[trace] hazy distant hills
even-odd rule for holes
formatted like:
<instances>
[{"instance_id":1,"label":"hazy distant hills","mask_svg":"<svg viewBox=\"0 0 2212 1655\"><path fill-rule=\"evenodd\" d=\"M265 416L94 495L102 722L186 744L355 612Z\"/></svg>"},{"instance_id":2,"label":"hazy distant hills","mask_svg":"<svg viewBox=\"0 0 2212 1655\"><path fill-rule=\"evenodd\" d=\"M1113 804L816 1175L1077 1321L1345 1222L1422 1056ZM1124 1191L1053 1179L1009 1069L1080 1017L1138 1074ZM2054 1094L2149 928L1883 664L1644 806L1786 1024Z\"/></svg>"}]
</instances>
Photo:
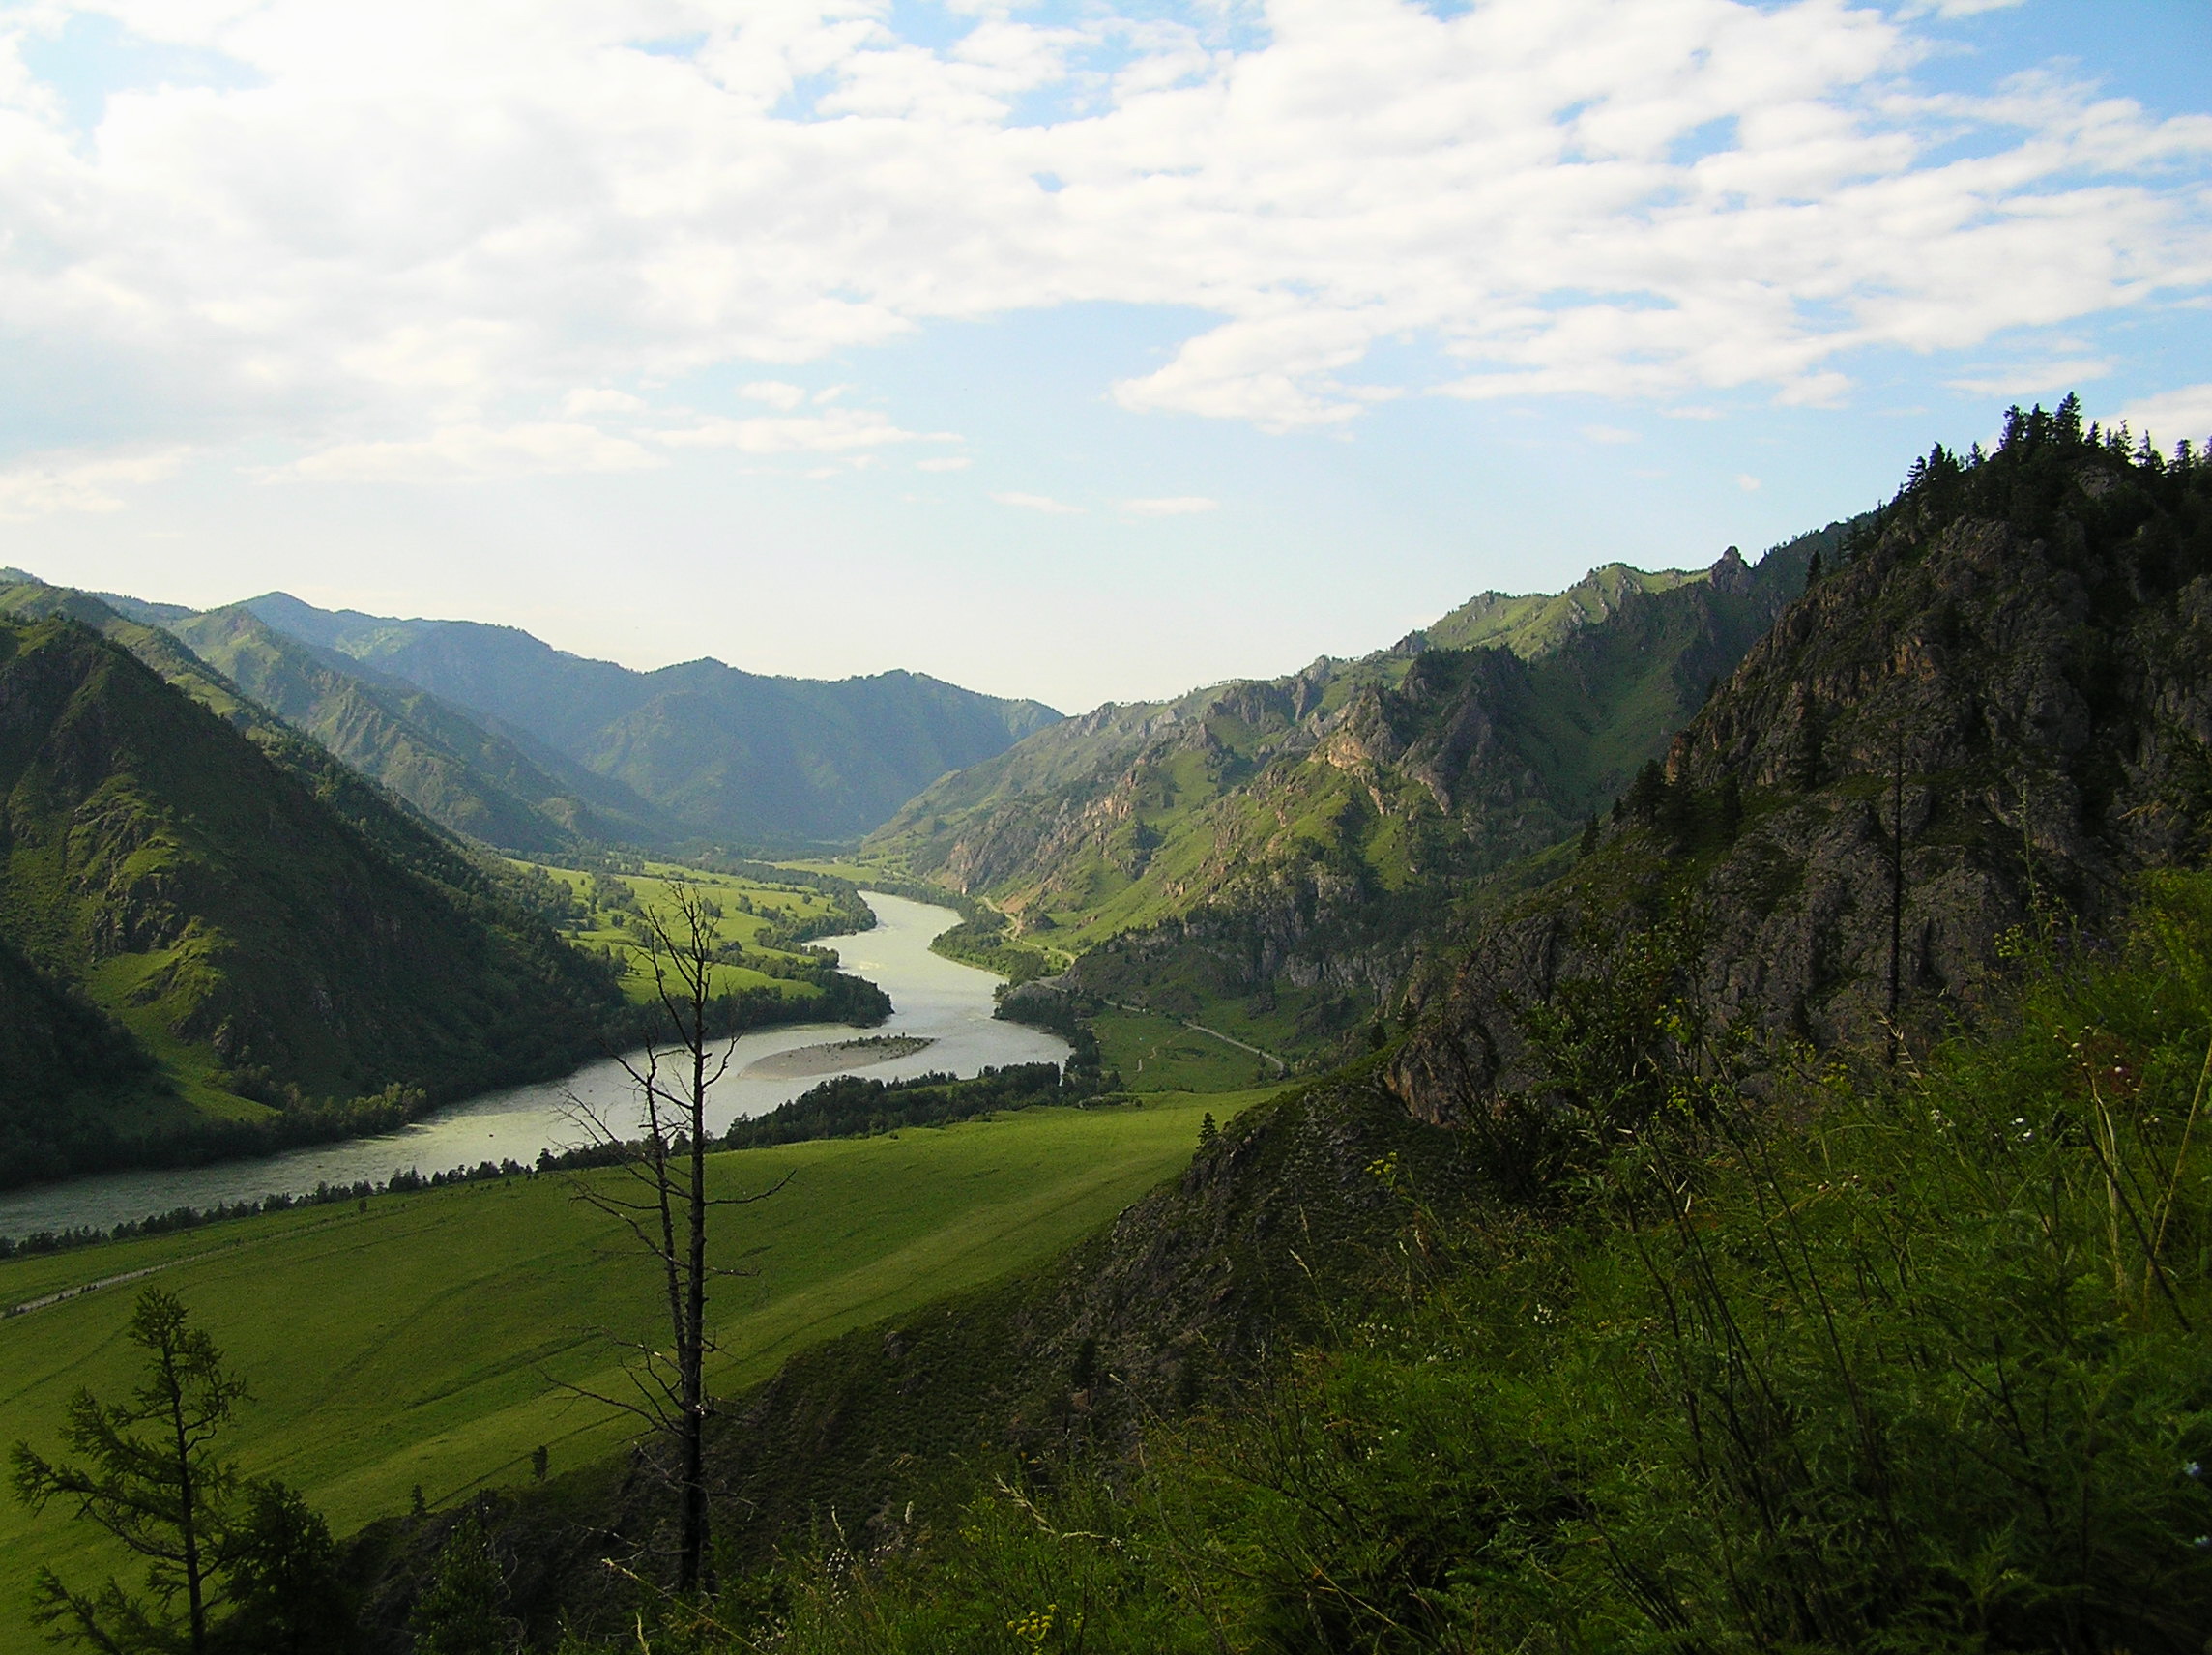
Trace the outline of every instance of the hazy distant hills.
<instances>
[{"instance_id":1,"label":"hazy distant hills","mask_svg":"<svg viewBox=\"0 0 2212 1655\"><path fill-rule=\"evenodd\" d=\"M587 1053L620 1002L610 978L506 894L497 876L254 705L168 636L81 594L18 584L0 597L0 1182L154 1156L238 1150L355 1123L348 1101L398 1086L441 1098L554 1070Z\"/></svg>"},{"instance_id":2,"label":"hazy distant hills","mask_svg":"<svg viewBox=\"0 0 2212 1655\"><path fill-rule=\"evenodd\" d=\"M907 671L831 682L751 675L708 658L648 673L567 653L515 627L325 610L275 593L208 612L104 593L99 600L129 620L166 630L245 693L446 827L506 850L541 853L597 843L656 848L853 840L879 825L937 777L992 756L1061 716L1036 701L997 699Z\"/></svg>"},{"instance_id":3,"label":"hazy distant hills","mask_svg":"<svg viewBox=\"0 0 2212 1655\"><path fill-rule=\"evenodd\" d=\"M543 777L527 779L509 754L500 755L525 796L546 784L574 789L579 771L602 782L599 796L576 798L576 805L633 839L850 838L867 832L936 777L992 756L1061 716L1043 704L990 697L904 671L834 682L765 677L704 659L646 673L560 652L520 629L465 622L402 620L321 610L281 593L239 604L276 631L323 652L325 663L415 686L522 751ZM415 798L399 778L384 777Z\"/></svg>"},{"instance_id":4,"label":"hazy distant hills","mask_svg":"<svg viewBox=\"0 0 2212 1655\"><path fill-rule=\"evenodd\" d=\"M451 828L504 849L528 853L559 850L580 842L659 844L681 836L683 829L669 815L626 788L534 741L509 738L413 683L372 671L276 629L244 604L166 621L167 630L253 699Z\"/></svg>"}]
</instances>

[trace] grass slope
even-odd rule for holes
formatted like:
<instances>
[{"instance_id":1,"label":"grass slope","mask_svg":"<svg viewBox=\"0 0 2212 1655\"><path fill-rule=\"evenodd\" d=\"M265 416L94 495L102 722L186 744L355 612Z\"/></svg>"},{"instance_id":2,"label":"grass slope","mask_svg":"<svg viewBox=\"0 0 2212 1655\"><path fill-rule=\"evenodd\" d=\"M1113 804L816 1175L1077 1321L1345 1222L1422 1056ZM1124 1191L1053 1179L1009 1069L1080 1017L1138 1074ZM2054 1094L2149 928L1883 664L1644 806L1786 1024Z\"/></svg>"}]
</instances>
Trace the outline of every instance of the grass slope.
<instances>
[{"instance_id":1,"label":"grass slope","mask_svg":"<svg viewBox=\"0 0 2212 1655\"><path fill-rule=\"evenodd\" d=\"M604 1410L558 1388L559 1383L608 1386L614 1368L600 1329L634 1338L651 1332L655 1285L643 1260L558 1178L517 1179L275 1215L176 1235L0 1264L0 1301L11 1305L93 1280L161 1266L159 1283L181 1296L253 1387L234 1439L248 1469L297 1482L341 1531L406 1507L412 1486L441 1504L483 1485L524 1481L533 1447L549 1444L557 1470L606 1455L626 1438ZM1000 1277L1062 1250L1188 1162L1203 1110L1223 1118L1262 1094L1148 1097L1142 1108L1030 1111L999 1120L716 1156L715 1177L732 1192L792 1173L792 1185L770 1202L722 1211L714 1237L716 1262L759 1272L717 1288L715 1389L726 1392L768 1376L788 1354L848 1330ZM0 1321L0 1437L51 1449L64 1402L80 1385L111 1396L131 1382L131 1353L121 1338L135 1286L120 1285ZM18 1612L38 1561L82 1576L111 1560L56 1512L37 1521L12 1504L0 1508L0 1652L40 1646Z\"/></svg>"},{"instance_id":2,"label":"grass slope","mask_svg":"<svg viewBox=\"0 0 2212 1655\"><path fill-rule=\"evenodd\" d=\"M1147 1421L1140 1454L1007 1456L971 1470L964 1503L939 1494L858 1567L848 1553L788 1564L752 1601L775 1606L707 1649L864 1655L1213 1655L1226 1650L1586 1655L1592 1651L2101 1651L2197 1655L2212 1618L2211 1148L2202 1127L2212 1014L2212 882L2200 874L2152 876L2112 947L2024 956L2015 1016L1892 1067L1808 1063L1755 1101L1676 982L1621 969L1561 986L1537 1080L1474 1130L1426 1135L1456 1153L1448 1179L1391 1149L1342 1182L1338 1210L1378 1203L1402 1238L1324 1288L1333 1303L1267 1383L1193 1416ZM1239 1120L1184 1182L1241 1182L1291 1114L1280 1107ZM1349 1091L1319 1099L1341 1140L1358 1129Z\"/></svg>"},{"instance_id":3,"label":"grass slope","mask_svg":"<svg viewBox=\"0 0 2212 1655\"><path fill-rule=\"evenodd\" d=\"M711 893L722 911L715 923L716 944L730 956L713 969L712 985L716 995L757 990L800 1002L823 999L819 961L778 943L791 936L825 935L864 928L871 918L862 904L841 901L828 890L644 860L636 873L588 872L517 860L516 866L542 873L573 904L561 917L563 935L579 947L606 952L620 965L622 991L634 1004L654 1004L655 995L643 911L663 912L670 881L679 878Z\"/></svg>"}]
</instances>

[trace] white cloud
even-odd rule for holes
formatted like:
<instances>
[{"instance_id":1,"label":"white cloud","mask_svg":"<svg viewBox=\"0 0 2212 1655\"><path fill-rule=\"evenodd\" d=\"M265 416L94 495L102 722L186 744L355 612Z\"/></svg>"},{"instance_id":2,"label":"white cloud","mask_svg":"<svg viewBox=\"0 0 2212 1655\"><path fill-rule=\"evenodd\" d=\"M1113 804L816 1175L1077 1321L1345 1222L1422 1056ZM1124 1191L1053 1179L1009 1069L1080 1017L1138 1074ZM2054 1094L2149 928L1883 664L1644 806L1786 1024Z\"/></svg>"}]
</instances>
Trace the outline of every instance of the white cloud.
<instances>
[{"instance_id":1,"label":"white cloud","mask_svg":"<svg viewBox=\"0 0 2212 1655\"><path fill-rule=\"evenodd\" d=\"M1084 508L1062 503L1049 497L1031 493L1013 492L995 492L989 497L1000 505L1034 510L1049 514L1081 514Z\"/></svg>"},{"instance_id":2,"label":"white cloud","mask_svg":"<svg viewBox=\"0 0 2212 1655\"><path fill-rule=\"evenodd\" d=\"M1761 478L1748 474L1739 474L1736 479L1737 487L1747 493L1759 491L1762 485Z\"/></svg>"},{"instance_id":3,"label":"white cloud","mask_svg":"<svg viewBox=\"0 0 2212 1655\"><path fill-rule=\"evenodd\" d=\"M1919 95L1909 76L1929 48L1909 11L1809 0L1499 0L1457 10L1388 0L1279 0L1240 44L1208 0L1179 17L1085 9L1065 27L986 4L943 44L905 40L879 0L549 0L526 7L392 0L371 10L313 0L47 0L39 26L101 11L131 38L229 61L232 84L118 88L89 135L25 60L21 27L0 33L0 307L14 331L89 364L126 364L180 442L212 428L352 436L486 428L588 385L671 383L724 363L814 363L932 323L1083 303L1168 307L1208 317L1161 363L1128 368L1111 391L1124 408L1246 421L1273 430L1346 424L1376 401L1423 390L1477 399L1566 392L1669 401L1734 388L1803 405L1842 399L1855 351L1969 349L2009 332L2059 327L2212 283L2212 116L2160 117L2084 86L2029 75L1983 97ZM1443 353L1451 371L1364 369L1376 343L1412 338ZM739 393L789 414L808 393L766 379ZM587 390L568 417L636 413ZM1969 15L1996 0L1936 0L1920 15ZM689 36L695 50L648 53L638 42Z\"/></svg>"},{"instance_id":4,"label":"white cloud","mask_svg":"<svg viewBox=\"0 0 2212 1655\"><path fill-rule=\"evenodd\" d=\"M643 399L629 393L610 389L580 388L569 392L563 402L563 412L572 417L585 417L597 415L637 413L649 407Z\"/></svg>"},{"instance_id":5,"label":"white cloud","mask_svg":"<svg viewBox=\"0 0 2212 1655\"><path fill-rule=\"evenodd\" d=\"M2212 384L2199 384L2177 389L2131 403L2118 414L2137 436L2151 435L2163 450L2170 450L2175 442L2186 437L2195 445L2204 445L2212 436Z\"/></svg>"},{"instance_id":6,"label":"white cloud","mask_svg":"<svg viewBox=\"0 0 2212 1655\"><path fill-rule=\"evenodd\" d=\"M586 423L539 422L496 428L471 423L439 428L428 439L366 441L333 445L266 474L269 478L324 481L437 482L555 474L626 472L667 463L632 441L610 436Z\"/></svg>"},{"instance_id":7,"label":"white cloud","mask_svg":"<svg viewBox=\"0 0 2212 1655\"><path fill-rule=\"evenodd\" d=\"M2021 4L2023 0L1915 0L1902 8L1903 15L1909 16L1933 14L1949 18L1972 16L1991 12L2014 8Z\"/></svg>"},{"instance_id":8,"label":"white cloud","mask_svg":"<svg viewBox=\"0 0 2212 1655\"><path fill-rule=\"evenodd\" d=\"M708 420L693 427L662 430L651 433L655 441L677 448L727 448L749 453L846 452L915 442L958 442L954 433L920 433L900 429L878 411L831 408L819 415Z\"/></svg>"},{"instance_id":9,"label":"white cloud","mask_svg":"<svg viewBox=\"0 0 2212 1655\"><path fill-rule=\"evenodd\" d=\"M1602 424L1586 424L1581 427L1581 434L1589 442L1607 445L1623 445L1641 441L1641 434L1631 429Z\"/></svg>"},{"instance_id":10,"label":"white cloud","mask_svg":"<svg viewBox=\"0 0 2212 1655\"><path fill-rule=\"evenodd\" d=\"M184 449L167 449L154 451L101 457L62 454L39 456L0 470L0 521L19 521L55 512L112 512L126 508L125 491L173 476L187 455Z\"/></svg>"},{"instance_id":11,"label":"white cloud","mask_svg":"<svg viewBox=\"0 0 2212 1655\"><path fill-rule=\"evenodd\" d=\"M917 462L915 469L924 472L952 472L969 468L972 463L971 457L966 455L945 455L922 459Z\"/></svg>"},{"instance_id":12,"label":"white cloud","mask_svg":"<svg viewBox=\"0 0 2212 1655\"><path fill-rule=\"evenodd\" d=\"M1208 497L1184 496L1127 499L1122 502L1121 509L1130 514L1144 516L1168 516L1203 513L1218 509L1219 502Z\"/></svg>"},{"instance_id":13,"label":"white cloud","mask_svg":"<svg viewBox=\"0 0 2212 1655\"><path fill-rule=\"evenodd\" d=\"M741 386L739 396L785 410L796 408L806 400L806 392L802 387L785 382L773 381L756 381Z\"/></svg>"},{"instance_id":14,"label":"white cloud","mask_svg":"<svg viewBox=\"0 0 2212 1655\"><path fill-rule=\"evenodd\" d=\"M1946 380L1949 389L1975 395L1994 397L2023 397L2063 392L2110 374L2113 364L2098 358L2018 364L1989 372Z\"/></svg>"}]
</instances>

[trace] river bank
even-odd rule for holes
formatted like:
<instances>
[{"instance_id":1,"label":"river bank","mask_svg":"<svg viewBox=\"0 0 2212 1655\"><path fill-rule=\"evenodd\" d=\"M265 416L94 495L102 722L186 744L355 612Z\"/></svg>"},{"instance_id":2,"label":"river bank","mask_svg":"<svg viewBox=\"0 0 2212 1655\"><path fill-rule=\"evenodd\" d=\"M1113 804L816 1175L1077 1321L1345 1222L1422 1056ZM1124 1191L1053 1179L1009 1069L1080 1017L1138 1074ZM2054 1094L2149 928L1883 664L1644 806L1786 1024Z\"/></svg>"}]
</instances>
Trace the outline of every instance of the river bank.
<instances>
[{"instance_id":1,"label":"river bank","mask_svg":"<svg viewBox=\"0 0 2212 1655\"><path fill-rule=\"evenodd\" d=\"M634 1130L638 1112L634 1087L620 1061L611 1058L586 1066L562 1080L508 1089L450 1106L396 1131L200 1167L95 1175L0 1194L0 1234L15 1237L134 1222L183 1206L202 1208L372 1181L510 1160L529 1166L547 1148L557 1153L588 1142L581 1110L624 1130ZM737 1041L728 1075L710 1096L710 1124L719 1134L734 1120L765 1114L836 1074L864 1073L889 1080L934 1071L972 1076L987 1065L1062 1060L1069 1047L1055 1035L993 1018L996 975L931 953L929 943L960 919L951 909L867 891L878 923L872 930L819 940L840 953L842 969L875 982L893 1000L893 1015L865 1042L851 1038L845 1024L781 1025L745 1034Z\"/></svg>"}]
</instances>

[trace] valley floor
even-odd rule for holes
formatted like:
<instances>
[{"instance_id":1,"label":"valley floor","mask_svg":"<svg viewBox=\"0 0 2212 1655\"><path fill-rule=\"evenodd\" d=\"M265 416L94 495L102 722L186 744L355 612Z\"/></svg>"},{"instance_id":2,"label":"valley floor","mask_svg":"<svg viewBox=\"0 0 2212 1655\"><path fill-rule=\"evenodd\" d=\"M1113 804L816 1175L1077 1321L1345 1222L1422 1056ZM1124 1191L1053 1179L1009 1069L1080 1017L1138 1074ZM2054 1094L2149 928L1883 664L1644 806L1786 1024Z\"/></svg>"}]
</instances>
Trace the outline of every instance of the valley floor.
<instances>
[{"instance_id":1,"label":"valley floor","mask_svg":"<svg viewBox=\"0 0 2212 1655\"><path fill-rule=\"evenodd\" d=\"M378 1516L405 1511L416 1487L434 1509L480 1488L527 1480L533 1449L543 1444L557 1472L610 1454L627 1436L621 1420L564 1387L611 1388L617 1364L609 1340L650 1333L655 1295L645 1260L560 1176L543 1176L372 1198L362 1206L316 1207L0 1264L0 1306L16 1307L99 1280L115 1284L0 1320L0 1439L54 1450L64 1404L79 1386L118 1398L133 1383L136 1354L122 1337L139 1279L180 1295L252 1389L231 1438L247 1472L295 1483L342 1534ZM713 1240L719 1263L758 1272L718 1289L716 1391L726 1394L766 1377L797 1350L1052 1257L1189 1160L1204 1113L1227 1118L1267 1092L1149 1093L1139 1105L1096 1110L1034 1109L991 1121L717 1155L715 1176L731 1193L793 1176L788 1188L758 1205L721 1209ZM0 1506L0 1652L42 1646L23 1614L31 1573L44 1561L79 1580L123 1564L56 1508L36 1519L12 1501Z\"/></svg>"}]
</instances>

